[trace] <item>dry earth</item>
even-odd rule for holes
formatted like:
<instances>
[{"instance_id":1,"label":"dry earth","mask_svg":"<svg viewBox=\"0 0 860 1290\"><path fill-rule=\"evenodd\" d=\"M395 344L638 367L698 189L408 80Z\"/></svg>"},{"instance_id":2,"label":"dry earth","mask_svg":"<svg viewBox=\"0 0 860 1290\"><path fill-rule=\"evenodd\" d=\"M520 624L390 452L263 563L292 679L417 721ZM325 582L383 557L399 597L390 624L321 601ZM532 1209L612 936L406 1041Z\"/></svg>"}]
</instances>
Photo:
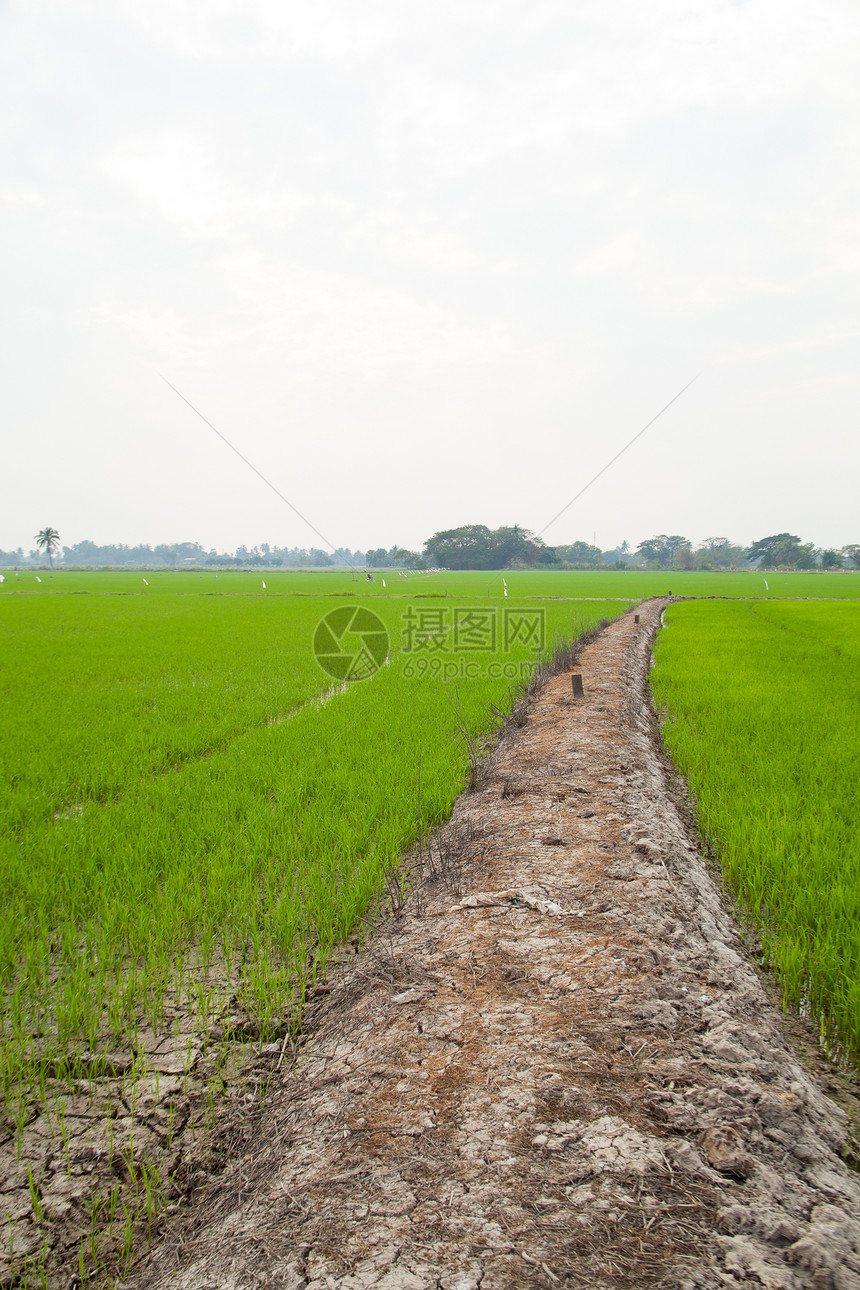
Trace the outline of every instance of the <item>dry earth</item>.
<instances>
[{"instance_id":1,"label":"dry earth","mask_svg":"<svg viewBox=\"0 0 860 1290\"><path fill-rule=\"evenodd\" d=\"M290 1068L283 1062L255 1137L194 1199L131 1280L134 1287L312 1290L495 1290L510 1287L768 1287L772 1290L860 1290L860 1180L847 1163L848 1120L796 1056L671 793L671 778L657 750L645 686L651 646L663 603L654 600L615 623L580 656L585 698L573 700L570 675L553 677L533 702L523 727L509 726L478 789L463 796L432 850L424 878L396 920L332 980L311 1011L311 1033Z\"/></svg>"}]
</instances>

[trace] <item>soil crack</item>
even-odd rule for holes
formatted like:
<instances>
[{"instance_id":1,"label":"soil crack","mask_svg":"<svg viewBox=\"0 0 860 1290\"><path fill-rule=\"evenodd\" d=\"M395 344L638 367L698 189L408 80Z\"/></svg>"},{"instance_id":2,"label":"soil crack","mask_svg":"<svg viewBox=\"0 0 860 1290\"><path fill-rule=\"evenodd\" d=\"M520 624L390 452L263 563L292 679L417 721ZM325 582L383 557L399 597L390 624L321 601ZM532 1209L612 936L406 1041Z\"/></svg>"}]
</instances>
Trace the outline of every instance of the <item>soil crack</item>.
<instances>
[{"instance_id":1,"label":"soil crack","mask_svg":"<svg viewBox=\"0 0 860 1290\"><path fill-rule=\"evenodd\" d=\"M527 723L506 728L479 788L462 796L439 842L440 862L374 944L329 979L330 992L315 1000L314 1031L267 1101L257 1137L173 1227L131 1281L136 1286L231 1290L275 1286L288 1290L499 1290L516 1287L654 1287L707 1290L730 1286L860 1290L860 1181L843 1160L849 1133L846 1118L794 1056L774 1008L669 791L646 690L651 646L664 601L653 600L609 626L577 659L585 697L574 699L568 674L552 678L530 703Z\"/></svg>"}]
</instances>

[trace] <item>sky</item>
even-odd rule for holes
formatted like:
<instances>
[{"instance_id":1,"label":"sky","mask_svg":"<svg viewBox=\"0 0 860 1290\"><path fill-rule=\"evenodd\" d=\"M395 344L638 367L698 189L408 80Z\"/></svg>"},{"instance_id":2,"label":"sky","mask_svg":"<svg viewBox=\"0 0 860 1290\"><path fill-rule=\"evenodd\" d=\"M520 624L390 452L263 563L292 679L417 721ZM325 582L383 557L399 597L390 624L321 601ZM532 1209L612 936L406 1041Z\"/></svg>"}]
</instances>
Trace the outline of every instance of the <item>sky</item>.
<instances>
[{"instance_id":1,"label":"sky","mask_svg":"<svg viewBox=\"0 0 860 1290\"><path fill-rule=\"evenodd\" d=\"M31 548L37 529L54 526L66 544L197 540L205 547L325 545L275 488L334 546L419 548L434 531L465 524L524 525L553 545L582 539L606 549L661 533L744 542L785 530L824 547L860 541L860 7L851 0L223 0L0 0L0 472L0 549ZM694 377L694 383L554 524L549 521ZM270 489L166 383L170 382L273 485Z\"/></svg>"}]
</instances>

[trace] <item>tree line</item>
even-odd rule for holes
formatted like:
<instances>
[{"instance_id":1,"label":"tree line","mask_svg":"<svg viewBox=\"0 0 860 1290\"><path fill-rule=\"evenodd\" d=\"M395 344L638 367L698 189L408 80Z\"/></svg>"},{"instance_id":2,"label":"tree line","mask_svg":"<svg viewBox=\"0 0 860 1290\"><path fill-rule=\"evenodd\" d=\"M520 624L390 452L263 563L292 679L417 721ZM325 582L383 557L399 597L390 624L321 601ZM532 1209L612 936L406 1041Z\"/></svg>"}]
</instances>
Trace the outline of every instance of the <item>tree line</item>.
<instances>
[{"instance_id":1,"label":"tree line","mask_svg":"<svg viewBox=\"0 0 860 1290\"><path fill-rule=\"evenodd\" d=\"M0 567L41 565L46 554L52 566L55 554L63 567L238 567L307 567L416 568L441 567L454 570L545 569L657 569L704 570L748 568L812 570L860 569L860 544L848 544L840 549L820 548L788 532L761 537L745 548L724 537L711 537L695 547L686 536L659 534L640 542L634 550L626 541L607 551L583 541L550 546L528 529L515 525L491 529L484 525L472 524L437 532L426 541L421 552L398 546L364 550L342 547L331 553L314 547L239 546L234 553L207 549L195 542L151 545L102 545L86 540L62 548L59 532L50 526L36 533L37 547L26 555L21 547L12 552L0 551Z\"/></svg>"},{"instance_id":2,"label":"tree line","mask_svg":"<svg viewBox=\"0 0 860 1290\"><path fill-rule=\"evenodd\" d=\"M724 537L712 537L695 547L686 536L660 534L639 543L634 551L625 540L615 549L604 551L584 541L550 547L527 529L505 527L492 531L481 525L468 525L434 534L425 545L425 558L438 565L451 569L489 569L537 567L563 569L627 569L632 568L698 570L732 569L753 567L802 570L860 568L860 544L850 544L840 549L820 548L788 532L760 538L747 547L734 544Z\"/></svg>"},{"instance_id":3,"label":"tree line","mask_svg":"<svg viewBox=\"0 0 860 1290\"><path fill-rule=\"evenodd\" d=\"M342 547L333 553L315 548L278 548L265 543L250 549L241 544L234 553L208 549L195 542L180 542L154 545L98 544L88 539L63 547L61 564L65 567L218 567L320 567L365 564L365 553ZM8 567L42 563L44 550L49 559L58 546L46 547L37 536L37 546L42 549L26 552L20 547L15 551L0 551L0 565Z\"/></svg>"}]
</instances>

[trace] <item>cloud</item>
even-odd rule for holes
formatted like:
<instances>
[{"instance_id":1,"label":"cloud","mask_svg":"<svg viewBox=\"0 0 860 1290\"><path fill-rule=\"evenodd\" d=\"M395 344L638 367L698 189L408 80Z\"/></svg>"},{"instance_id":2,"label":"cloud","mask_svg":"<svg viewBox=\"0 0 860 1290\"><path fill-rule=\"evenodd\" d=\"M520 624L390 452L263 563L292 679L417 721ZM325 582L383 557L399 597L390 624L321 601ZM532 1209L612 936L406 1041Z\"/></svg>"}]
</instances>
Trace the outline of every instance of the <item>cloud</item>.
<instances>
[{"instance_id":1,"label":"cloud","mask_svg":"<svg viewBox=\"0 0 860 1290\"><path fill-rule=\"evenodd\" d=\"M585 470L595 471L692 373L709 364L720 384L701 388L568 519L613 541L653 527L682 530L687 517L724 532L758 501L711 464L706 447L719 437L724 463L767 450L773 430L759 415L765 405L779 429L784 505L810 517L779 525L849 541L848 461L828 505L808 486L811 420L823 465L830 444L842 454L857 407L856 353L852 351L860 236L860 135L856 68L860 15L849 0L746 0L582 0L478 0L465 6L452 0L201 3L55 0L35 10L15 0L0 12L0 98L4 108L2 214L8 259L7 316L0 338L12 374L5 395L22 443L42 442L60 497L72 450L61 424L73 409L82 451L110 440L119 415L131 441L161 442L159 369L235 426L246 425L260 454L284 465L282 425L301 426L303 460L326 469L352 544L418 541L444 521L542 517ZM161 474L151 477L146 540L176 537L179 522L208 523L206 495L187 505ZM255 506L248 503L213 514L210 541L257 541ZM5 518L0 547L27 541L40 492L24 485ZM344 500L358 486L374 496L374 533L364 536L367 511ZM388 453L397 481L386 496L372 460ZM331 446L348 455L350 478L341 482ZM112 401L96 396L111 371ZM511 468L533 450L536 466Z\"/></svg>"}]
</instances>

